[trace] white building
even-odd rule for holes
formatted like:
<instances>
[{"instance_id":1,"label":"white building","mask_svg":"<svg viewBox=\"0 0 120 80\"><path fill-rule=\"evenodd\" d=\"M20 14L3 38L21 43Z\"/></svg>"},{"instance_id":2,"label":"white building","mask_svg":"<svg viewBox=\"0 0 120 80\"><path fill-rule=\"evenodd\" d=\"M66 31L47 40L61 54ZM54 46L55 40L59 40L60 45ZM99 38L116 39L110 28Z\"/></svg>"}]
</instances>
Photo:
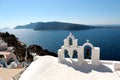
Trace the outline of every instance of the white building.
<instances>
[{"instance_id":1,"label":"white building","mask_svg":"<svg viewBox=\"0 0 120 80\"><path fill-rule=\"evenodd\" d=\"M43 57L33 54L34 58L34 60L23 73L20 77L19 80L54 80L89 80L120 80L120 61L115 61L103 60L99 60L100 54L100 48L98 47L94 47L89 41L89 40L81 46L78 46L78 40L70 33L68 37L65 39L64 40L64 45L58 51L58 58L50 56L41 56ZM86 55L85 53L87 53L87 57ZM59 59L59 63L58 61ZM56 73L57 71L57 75ZM89 59L86 59L87 58Z\"/></svg>"},{"instance_id":2,"label":"white building","mask_svg":"<svg viewBox=\"0 0 120 80\"><path fill-rule=\"evenodd\" d=\"M7 42L6 44L5 41L4 42L1 38L0 40L0 51L7 50L8 46Z\"/></svg>"},{"instance_id":3,"label":"white building","mask_svg":"<svg viewBox=\"0 0 120 80\"><path fill-rule=\"evenodd\" d=\"M0 62L3 60L5 60L5 62L8 62L12 59L16 60L14 59L16 59L16 55L14 53L13 55L14 49L14 47L8 47L8 45L4 40L3 42L2 38L0 38Z\"/></svg>"},{"instance_id":4,"label":"white building","mask_svg":"<svg viewBox=\"0 0 120 80\"><path fill-rule=\"evenodd\" d=\"M71 32L65 40L64 38L64 44L61 48L61 49L58 50L58 54L59 62L61 63L70 62L72 64L75 62L80 65L84 64L88 64L88 62L92 62L90 63L94 66L98 66L103 63L100 61L100 49L99 47L95 47L88 41L90 40L85 41L87 42L85 43L81 46L78 46L78 39L75 39L75 38L72 34ZM120 69L120 63L117 64L116 62L114 65L115 67L113 68ZM88 57L87 62L85 58L87 57L87 59ZM69 56L69 60L68 62L68 58Z\"/></svg>"},{"instance_id":5,"label":"white building","mask_svg":"<svg viewBox=\"0 0 120 80\"><path fill-rule=\"evenodd\" d=\"M1 37L0 39L0 51L5 51L13 53L14 51L14 47L9 46L8 48L8 45L4 40L3 41Z\"/></svg>"}]
</instances>

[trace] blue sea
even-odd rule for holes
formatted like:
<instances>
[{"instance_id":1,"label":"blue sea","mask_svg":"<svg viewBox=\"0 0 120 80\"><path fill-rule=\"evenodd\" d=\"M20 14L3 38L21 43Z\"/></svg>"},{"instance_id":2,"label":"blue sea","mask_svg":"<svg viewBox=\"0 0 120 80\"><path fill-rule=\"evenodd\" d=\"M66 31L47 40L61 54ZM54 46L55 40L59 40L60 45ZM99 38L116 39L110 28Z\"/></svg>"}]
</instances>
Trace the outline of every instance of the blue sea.
<instances>
[{"instance_id":1,"label":"blue sea","mask_svg":"<svg viewBox=\"0 0 120 80\"><path fill-rule=\"evenodd\" d=\"M88 38L89 40L94 46L99 47L100 47L101 50L100 55L100 59L105 60L119 60L120 62L120 28L98 28L96 29L82 30L68 31L64 30L66 31L35 31L31 29L1 29L0 31L2 32L6 32L6 31L12 34L16 35L16 37L18 37L20 41L21 41L29 46L29 45L34 44L40 45L43 49L48 49L49 51L57 53L57 51L63 44L63 40L68 36L71 31L72 33L75 37L76 38L78 39L78 43L80 46L84 44Z\"/></svg>"}]
</instances>

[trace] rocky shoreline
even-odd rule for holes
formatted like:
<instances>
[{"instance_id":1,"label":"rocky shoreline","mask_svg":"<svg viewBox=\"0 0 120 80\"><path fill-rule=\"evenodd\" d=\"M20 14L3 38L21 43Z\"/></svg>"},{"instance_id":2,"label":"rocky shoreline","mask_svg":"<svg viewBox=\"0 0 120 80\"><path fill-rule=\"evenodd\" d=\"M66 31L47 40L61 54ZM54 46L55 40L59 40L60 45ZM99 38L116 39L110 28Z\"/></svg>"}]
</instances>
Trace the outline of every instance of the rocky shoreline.
<instances>
[{"instance_id":1,"label":"rocky shoreline","mask_svg":"<svg viewBox=\"0 0 120 80\"><path fill-rule=\"evenodd\" d=\"M25 46L27 45L20 41L19 40L14 34L9 34L8 32L4 33L1 33L0 31L0 36L8 45L9 46L15 47L14 48L14 53L16 56L19 62L21 62L25 61L25 57L27 52L27 60L31 62L32 60L33 62L33 56L29 53L35 53L40 56L49 55L56 57L57 57L57 54L52 52L50 52L47 50L42 49L42 47L38 45L34 44L31 45L27 47Z\"/></svg>"}]
</instances>

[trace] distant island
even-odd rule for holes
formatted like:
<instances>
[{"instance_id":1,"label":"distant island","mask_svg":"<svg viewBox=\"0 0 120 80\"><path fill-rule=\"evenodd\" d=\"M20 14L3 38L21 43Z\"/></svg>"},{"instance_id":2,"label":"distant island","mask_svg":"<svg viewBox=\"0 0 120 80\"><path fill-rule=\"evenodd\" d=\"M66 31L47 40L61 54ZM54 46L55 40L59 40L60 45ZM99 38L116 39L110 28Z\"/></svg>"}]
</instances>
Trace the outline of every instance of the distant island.
<instances>
[{"instance_id":1,"label":"distant island","mask_svg":"<svg viewBox=\"0 0 120 80\"><path fill-rule=\"evenodd\" d=\"M20 25L15 27L15 29L28 29L41 30L82 30L96 28L95 26L86 25L80 24L71 23L61 22L57 22L53 21L55 22L40 22L32 23L25 25Z\"/></svg>"},{"instance_id":2,"label":"distant island","mask_svg":"<svg viewBox=\"0 0 120 80\"><path fill-rule=\"evenodd\" d=\"M40 22L32 23L24 25L19 25L14 28L15 29L26 29L41 30L84 30L88 29L101 28L120 28L120 24L115 24L101 25L90 25L78 24L72 23L60 22L55 21L51 22Z\"/></svg>"}]
</instances>

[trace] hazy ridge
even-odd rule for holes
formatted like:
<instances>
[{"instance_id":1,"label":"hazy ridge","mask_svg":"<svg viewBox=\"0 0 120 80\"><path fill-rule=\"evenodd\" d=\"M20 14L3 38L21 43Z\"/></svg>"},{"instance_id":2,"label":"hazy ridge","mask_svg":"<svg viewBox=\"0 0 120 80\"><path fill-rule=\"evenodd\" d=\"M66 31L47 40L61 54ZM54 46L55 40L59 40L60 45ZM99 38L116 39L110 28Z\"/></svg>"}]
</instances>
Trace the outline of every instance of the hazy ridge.
<instances>
[{"instance_id":1,"label":"hazy ridge","mask_svg":"<svg viewBox=\"0 0 120 80\"><path fill-rule=\"evenodd\" d=\"M95 26L86 25L80 24L71 23L61 22L35 22L37 23L32 23L25 25L20 25L15 27L15 29L28 29L41 30L81 30L95 28Z\"/></svg>"}]
</instances>

